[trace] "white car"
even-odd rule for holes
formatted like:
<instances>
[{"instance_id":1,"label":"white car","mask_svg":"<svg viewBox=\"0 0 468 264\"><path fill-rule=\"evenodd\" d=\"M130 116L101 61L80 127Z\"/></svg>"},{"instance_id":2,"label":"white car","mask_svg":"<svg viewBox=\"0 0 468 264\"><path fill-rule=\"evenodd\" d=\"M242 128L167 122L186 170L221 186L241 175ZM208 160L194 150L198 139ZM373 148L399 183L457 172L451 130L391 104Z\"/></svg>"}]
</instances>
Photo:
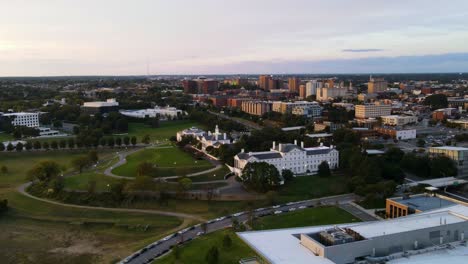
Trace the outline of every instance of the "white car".
<instances>
[{"instance_id":1,"label":"white car","mask_svg":"<svg viewBox=\"0 0 468 264\"><path fill-rule=\"evenodd\" d=\"M274 214L281 214L283 212L279 210L277 211L275 211Z\"/></svg>"},{"instance_id":2,"label":"white car","mask_svg":"<svg viewBox=\"0 0 468 264\"><path fill-rule=\"evenodd\" d=\"M196 236L200 236L204 234L204 232L197 232Z\"/></svg>"},{"instance_id":3,"label":"white car","mask_svg":"<svg viewBox=\"0 0 468 264\"><path fill-rule=\"evenodd\" d=\"M267 208L259 208L254 210L257 212L262 211L266 209Z\"/></svg>"},{"instance_id":4,"label":"white car","mask_svg":"<svg viewBox=\"0 0 468 264\"><path fill-rule=\"evenodd\" d=\"M276 206L272 206L272 208L276 208L275 209L280 207L280 205L274 205Z\"/></svg>"},{"instance_id":5,"label":"white car","mask_svg":"<svg viewBox=\"0 0 468 264\"><path fill-rule=\"evenodd\" d=\"M305 206L299 206L298 209L305 209L307 207Z\"/></svg>"},{"instance_id":6,"label":"white car","mask_svg":"<svg viewBox=\"0 0 468 264\"><path fill-rule=\"evenodd\" d=\"M290 208L289 211L291 212L296 210L296 208Z\"/></svg>"}]
</instances>

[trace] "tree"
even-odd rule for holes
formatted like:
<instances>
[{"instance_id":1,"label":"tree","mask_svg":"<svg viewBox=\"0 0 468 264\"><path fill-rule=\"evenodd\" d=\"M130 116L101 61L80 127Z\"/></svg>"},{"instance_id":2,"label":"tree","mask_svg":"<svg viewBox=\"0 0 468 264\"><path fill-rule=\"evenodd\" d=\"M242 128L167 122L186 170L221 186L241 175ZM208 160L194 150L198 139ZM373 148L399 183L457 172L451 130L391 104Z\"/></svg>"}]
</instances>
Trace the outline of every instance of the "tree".
<instances>
[{"instance_id":1,"label":"tree","mask_svg":"<svg viewBox=\"0 0 468 264\"><path fill-rule=\"evenodd\" d=\"M210 248L206 255L205 259L207 263L208 264L217 264L219 260L219 252L217 247L215 246L214 246Z\"/></svg>"},{"instance_id":2,"label":"tree","mask_svg":"<svg viewBox=\"0 0 468 264\"><path fill-rule=\"evenodd\" d=\"M94 180L89 180L87 186L87 192L90 194L94 194L96 190L97 182Z\"/></svg>"},{"instance_id":3,"label":"tree","mask_svg":"<svg viewBox=\"0 0 468 264\"><path fill-rule=\"evenodd\" d=\"M155 181L154 183L153 178L145 175L139 175L129 184L128 188L129 190L138 191L154 191L156 186L155 185Z\"/></svg>"},{"instance_id":4,"label":"tree","mask_svg":"<svg viewBox=\"0 0 468 264\"><path fill-rule=\"evenodd\" d=\"M51 148L55 150L58 149L58 145L57 140L56 142L55 140L51 142Z\"/></svg>"},{"instance_id":5,"label":"tree","mask_svg":"<svg viewBox=\"0 0 468 264\"><path fill-rule=\"evenodd\" d=\"M72 149L75 148L75 142L74 138L69 138L67 144L68 144L68 148Z\"/></svg>"},{"instance_id":6,"label":"tree","mask_svg":"<svg viewBox=\"0 0 468 264\"><path fill-rule=\"evenodd\" d=\"M33 147L32 143L30 142L32 141L27 141L25 145L26 150L28 150L28 151L32 149Z\"/></svg>"},{"instance_id":7,"label":"tree","mask_svg":"<svg viewBox=\"0 0 468 264\"><path fill-rule=\"evenodd\" d=\"M201 224L201 228L204 234L205 233L207 232L207 227L208 227L206 222L204 222Z\"/></svg>"},{"instance_id":8,"label":"tree","mask_svg":"<svg viewBox=\"0 0 468 264\"><path fill-rule=\"evenodd\" d=\"M131 143L134 147L137 143L137 138L134 136L132 136L131 139Z\"/></svg>"},{"instance_id":9,"label":"tree","mask_svg":"<svg viewBox=\"0 0 468 264\"><path fill-rule=\"evenodd\" d=\"M33 144L33 148L36 150L41 149L41 145L40 141L35 141Z\"/></svg>"},{"instance_id":10,"label":"tree","mask_svg":"<svg viewBox=\"0 0 468 264\"><path fill-rule=\"evenodd\" d=\"M180 178L178 181L180 191L184 194L190 189L192 185L192 181L191 179L187 177L182 177L184 178Z\"/></svg>"},{"instance_id":11,"label":"tree","mask_svg":"<svg viewBox=\"0 0 468 264\"><path fill-rule=\"evenodd\" d=\"M139 163L137 167L137 175L140 176L152 176L154 171L154 169L152 163L146 161L142 161L144 162Z\"/></svg>"},{"instance_id":12,"label":"tree","mask_svg":"<svg viewBox=\"0 0 468 264\"><path fill-rule=\"evenodd\" d=\"M284 169L286 170L282 170L282 176L285 181L286 182L287 182L291 181L294 177L294 175L292 171L288 169Z\"/></svg>"},{"instance_id":13,"label":"tree","mask_svg":"<svg viewBox=\"0 0 468 264\"><path fill-rule=\"evenodd\" d=\"M117 137L115 141L116 145L120 147L122 144L122 139L119 137Z\"/></svg>"},{"instance_id":14,"label":"tree","mask_svg":"<svg viewBox=\"0 0 468 264\"><path fill-rule=\"evenodd\" d=\"M145 134L142 140L142 143L147 144L151 143L150 142L150 136L146 134L146 136Z\"/></svg>"},{"instance_id":15,"label":"tree","mask_svg":"<svg viewBox=\"0 0 468 264\"><path fill-rule=\"evenodd\" d=\"M60 169L59 164L54 161L42 161L38 163L28 172L28 174L31 178L35 178L43 182L47 182L56 177L60 174Z\"/></svg>"},{"instance_id":16,"label":"tree","mask_svg":"<svg viewBox=\"0 0 468 264\"><path fill-rule=\"evenodd\" d=\"M123 142L127 147L130 143L130 138L127 136L125 136L123 140Z\"/></svg>"},{"instance_id":17,"label":"tree","mask_svg":"<svg viewBox=\"0 0 468 264\"><path fill-rule=\"evenodd\" d=\"M91 163L94 164L98 162L99 161L99 157L97 152L94 150L88 152L87 156Z\"/></svg>"},{"instance_id":18,"label":"tree","mask_svg":"<svg viewBox=\"0 0 468 264\"><path fill-rule=\"evenodd\" d=\"M5 151L5 146L1 141L0 143L0 152L1 152Z\"/></svg>"},{"instance_id":19,"label":"tree","mask_svg":"<svg viewBox=\"0 0 468 264\"><path fill-rule=\"evenodd\" d=\"M323 161L323 162L319 164L318 169L318 175L321 177L327 177L331 176L331 174L328 162L327 161Z\"/></svg>"},{"instance_id":20,"label":"tree","mask_svg":"<svg viewBox=\"0 0 468 264\"><path fill-rule=\"evenodd\" d=\"M433 94L426 97L423 103L430 106L432 110L441 109L439 108L444 108L448 107L448 103L447 96L443 94Z\"/></svg>"},{"instance_id":21,"label":"tree","mask_svg":"<svg viewBox=\"0 0 468 264\"><path fill-rule=\"evenodd\" d=\"M4 199L5 200L0 201L0 217L3 214L8 211L8 200Z\"/></svg>"},{"instance_id":22,"label":"tree","mask_svg":"<svg viewBox=\"0 0 468 264\"><path fill-rule=\"evenodd\" d=\"M0 169L1 173L3 174L7 174L8 173L8 169L7 166L3 165L2 165Z\"/></svg>"},{"instance_id":23,"label":"tree","mask_svg":"<svg viewBox=\"0 0 468 264\"><path fill-rule=\"evenodd\" d=\"M110 185L110 192L115 202L121 202L124 198L125 197L124 194L125 183L122 181L115 183Z\"/></svg>"},{"instance_id":24,"label":"tree","mask_svg":"<svg viewBox=\"0 0 468 264\"><path fill-rule=\"evenodd\" d=\"M91 161L90 161L89 157L85 156L79 156L72 160L72 166L79 171L80 175L82 173L83 169L91 165Z\"/></svg>"},{"instance_id":25,"label":"tree","mask_svg":"<svg viewBox=\"0 0 468 264\"><path fill-rule=\"evenodd\" d=\"M272 165L265 162L249 162L245 167L242 173L242 178L244 182L255 190L261 192L265 192L272 189L280 183L281 178L278 171L275 166Z\"/></svg>"},{"instance_id":26,"label":"tree","mask_svg":"<svg viewBox=\"0 0 468 264\"><path fill-rule=\"evenodd\" d=\"M104 147L107 145L107 142L105 138L101 138L99 142L99 146L100 144L103 148Z\"/></svg>"},{"instance_id":27,"label":"tree","mask_svg":"<svg viewBox=\"0 0 468 264\"><path fill-rule=\"evenodd\" d=\"M24 145L20 142L19 141L15 147L16 151L20 152L23 151L24 146L22 146Z\"/></svg>"},{"instance_id":28,"label":"tree","mask_svg":"<svg viewBox=\"0 0 468 264\"><path fill-rule=\"evenodd\" d=\"M232 241L231 237L227 234L225 234L223 238L223 247L226 248L230 248L232 245Z\"/></svg>"},{"instance_id":29,"label":"tree","mask_svg":"<svg viewBox=\"0 0 468 264\"><path fill-rule=\"evenodd\" d=\"M43 141L42 147L47 150L49 149L49 144L46 140L44 143Z\"/></svg>"},{"instance_id":30,"label":"tree","mask_svg":"<svg viewBox=\"0 0 468 264\"><path fill-rule=\"evenodd\" d=\"M63 139L59 141L59 146L61 149L65 149L67 144L66 140L63 140Z\"/></svg>"},{"instance_id":31,"label":"tree","mask_svg":"<svg viewBox=\"0 0 468 264\"><path fill-rule=\"evenodd\" d=\"M115 141L113 137L111 137L107 139L107 143L109 147L112 147L110 148L114 147L115 143Z\"/></svg>"},{"instance_id":32,"label":"tree","mask_svg":"<svg viewBox=\"0 0 468 264\"><path fill-rule=\"evenodd\" d=\"M12 151L14 148L14 146L10 143L8 144L6 149L8 150L6 151Z\"/></svg>"}]
</instances>

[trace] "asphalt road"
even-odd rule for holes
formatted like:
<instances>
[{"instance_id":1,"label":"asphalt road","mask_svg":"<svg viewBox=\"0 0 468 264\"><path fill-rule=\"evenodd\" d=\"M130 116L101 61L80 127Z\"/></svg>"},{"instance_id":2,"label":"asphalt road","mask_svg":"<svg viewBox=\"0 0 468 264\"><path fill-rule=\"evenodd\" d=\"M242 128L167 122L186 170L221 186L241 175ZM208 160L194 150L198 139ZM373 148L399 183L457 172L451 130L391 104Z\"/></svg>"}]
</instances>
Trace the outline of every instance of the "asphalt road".
<instances>
[{"instance_id":1,"label":"asphalt road","mask_svg":"<svg viewBox=\"0 0 468 264\"><path fill-rule=\"evenodd\" d=\"M167 253L172 247L189 241L196 238L198 233L203 232L200 224L170 235L162 239L151 244L128 257L120 262L121 263L141 264L150 263L155 259ZM291 203L272 207L262 208L254 210L254 216L259 217L272 214L276 211L281 211L286 212L293 208L299 210L319 205L326 205L347 204L357 199L358 196L351 194L344 194L346 195L333 196ZM244 222L248 220L248 212L240 212L240 213L218 218L218 220L211 220L207 222L207 233L213 232L219 230L232 226L232 218L235 217L240 222Z\"/></svg>"}]
</instances>

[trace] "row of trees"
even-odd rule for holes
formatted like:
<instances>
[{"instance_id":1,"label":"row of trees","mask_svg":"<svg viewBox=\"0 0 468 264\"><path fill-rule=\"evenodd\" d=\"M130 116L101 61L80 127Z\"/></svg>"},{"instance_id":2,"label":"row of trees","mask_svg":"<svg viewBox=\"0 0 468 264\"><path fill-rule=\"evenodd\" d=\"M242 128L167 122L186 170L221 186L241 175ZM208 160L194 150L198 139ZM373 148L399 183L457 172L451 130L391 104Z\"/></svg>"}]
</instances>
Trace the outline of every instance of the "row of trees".
<instances>
[{"instance_id":1,"label":"row of trees","mask_svg":"<svg viewBox=\"0 0 468 264\"><path fill-rule=\"evenodd\" d=\"M15 150L18 151L29 150L36 149L34 150L45 149L70 149L88 147L92 147L90 146L86 146L79 141L73 138L69 138L68 140L63 139L58 141L54 140L41 142L42 141L33 141L35 142L28 141L24 144L19 141L15 146L10 143L6 146L0 143L0 151L11 151ZM127 146L135 146L137 143L137 139L135 136L131 137L126 136L122 138L118 137L114 138L115 137L102 138L97 144L91 146L95 147L101 146L104 147L111 147L118 146L116 147ZM144 137L142 141L143 143L148 144L150 138Z\"/></svg>"}]
</instances>

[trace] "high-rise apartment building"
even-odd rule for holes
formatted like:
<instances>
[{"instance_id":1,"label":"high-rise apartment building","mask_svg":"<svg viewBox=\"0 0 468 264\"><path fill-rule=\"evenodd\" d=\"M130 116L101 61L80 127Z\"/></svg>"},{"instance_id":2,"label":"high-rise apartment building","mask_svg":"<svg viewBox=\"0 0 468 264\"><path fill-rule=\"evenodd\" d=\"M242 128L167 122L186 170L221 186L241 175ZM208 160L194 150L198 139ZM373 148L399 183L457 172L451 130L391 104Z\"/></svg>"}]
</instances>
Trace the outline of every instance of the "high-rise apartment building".
<instances>
[{"instance_id":1,"label":"high-rise apartment building","mask_svg":"<svg viewBox=\"0 0 468 264\"><path fill-rule=\"evenodd\" d=\"M299 96L301 99L305 99L307 97L306 92L307 92L306 89L306 85L300 85L299 88Z\"/></svg>"},{"instance_id":2,"label":"high-rise apartment building","mask_svg":"<svg viewBox=\"0 0 468 264\"><path fill-rule=\"evenodd\" d=\"M260 76L259 77L258 84L259 88L266 90L270 90L269 85L271 78L272 80L271 76L267 75L262 75Z\"/></svg>"},{"instance_id":3,"label":"high-rise apartment building","mask_svg":"<svg viewBox=\"0 0 468 264\"><path fill-rule=\"evenodd\" d=\"M289 90L290 92L297 93L299 92L300 80L296 77L290 77L288 80Z\"/></svg>"},{"instance_id":4,"label":"high-rise apartment building","mask_svg":"<svg viewBox=\"0 0 468 264\"><path fill-rule=\"evenodd\" d=\"M382 92L386 90L387 90L388 83L382 78L373 78L371 77L368 83L368 93L370 94Z\"/></svg>"}]
</instances>

